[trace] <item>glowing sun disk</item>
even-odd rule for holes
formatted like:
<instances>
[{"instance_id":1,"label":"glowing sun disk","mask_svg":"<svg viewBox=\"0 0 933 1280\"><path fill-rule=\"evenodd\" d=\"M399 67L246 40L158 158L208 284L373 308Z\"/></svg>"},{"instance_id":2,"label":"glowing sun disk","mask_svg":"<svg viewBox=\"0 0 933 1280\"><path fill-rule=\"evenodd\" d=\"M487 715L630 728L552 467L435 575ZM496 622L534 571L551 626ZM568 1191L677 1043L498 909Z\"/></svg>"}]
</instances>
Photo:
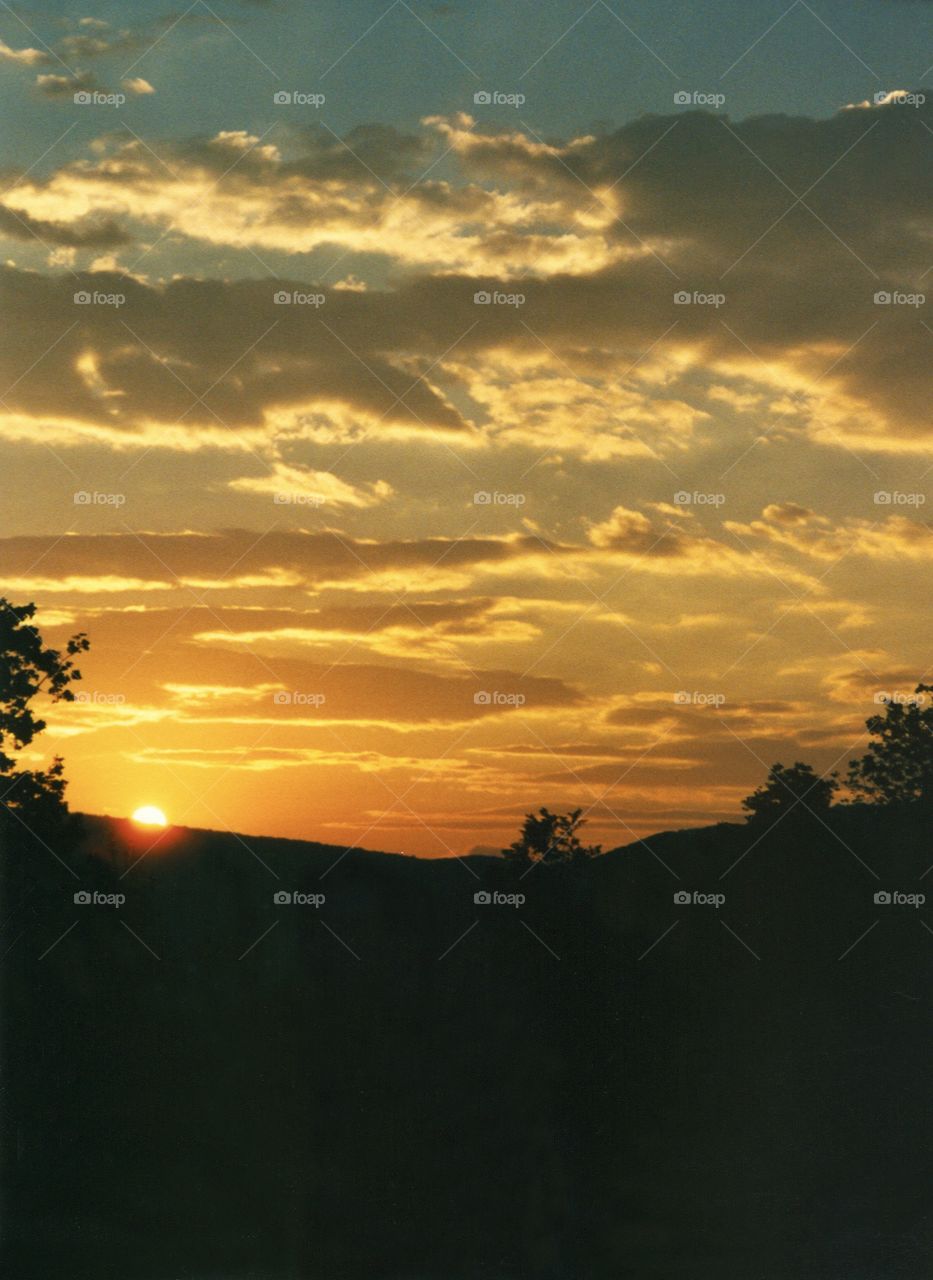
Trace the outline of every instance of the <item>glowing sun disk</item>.
<instances>
[{"instance_id":1,"label":"glowing sun disk","mask_svg":"<svg viewBox=\"0 0 933 1280\"><path fill-rule=\"evenodd\" d=\"M165 814L158 807L150 805L146 805L136 809L132 815L132 820L136 823L144 826L163 827L167 826L167 820Z\"/></svg>"}]
</instances>

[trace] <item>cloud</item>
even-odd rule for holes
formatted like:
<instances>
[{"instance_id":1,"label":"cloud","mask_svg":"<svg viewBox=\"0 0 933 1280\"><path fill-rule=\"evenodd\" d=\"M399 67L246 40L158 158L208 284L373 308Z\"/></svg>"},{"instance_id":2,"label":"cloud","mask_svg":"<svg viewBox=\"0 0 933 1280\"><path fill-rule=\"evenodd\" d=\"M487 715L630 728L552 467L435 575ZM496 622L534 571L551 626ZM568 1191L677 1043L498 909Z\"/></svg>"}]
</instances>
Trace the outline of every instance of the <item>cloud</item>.
<instances>
[{"instance_id":1,"label":"cloud","mask_svg":"<svg viewBox=\"0 0 933 1280\"><path fill-rule=\"evenodd\" d=\"M691 541L671 526L656 531L648 517L641 513L618 506L605 521L593 525L589 532L590 540L596 547L638 555L655 555L660 558L683 557L688 553Z\"/></svg>"},{"instance_id":2,"label":"cloud","mask_svg":"<svg viewBox=\"0 0 933 1280\"><path fill-rule=\"evenodd\" d=\"M376 430L394 427L443 432L467 427L460 412L430 375L429 361L424 362L425 377L398 349L408 344L404 330L391 339L391 306L367 293L336 292L321 315L316 306L276 305L276 294L287 284L289 297L297 287L291 281L225 283L180 279L161 287L148 286L123 274L103 272L51 277L0 267L0 294L14 336L0 354L0 378L16 388L7 398L7 408L85 422L114 431L133 432L152 424L217 427L260 427L275 413L317 406L353 406ZM39 350L49 348L49 334L66 332L38 377L21 378ZM75 294L123 299L122 305L90 305L76 310ZM93 362L93 379L84 374L82 360ZM417 322L411 314L404 321L409 333ZM96 247L115 238L113 226Z\"/></svg>"},{"instance_id":3,"label":"cloud","mask_svg":"<svg viewBox=\"0 0 933 1280\"><path fill-rule=\"evenodd\" d=\"M82 21L83 30L66 35L58 44L57 51L66 58L79 59L91 59L104 57L117 53L125 53L133 51L140 47L147 41L142 29L134 32L129 29L113 30L107 23L97 26L90 26Z\"/></svg>"},{"instance_id":4,"label":"cloud","mask_svg":"<svg viewBox=\"0 0 933 1280\"><path fill-rule=\"evenodd\" d=\"M866 109L873 110L900 103L908 94L908 90L897 89L878 93L870 100L866 99L856 103L845 104L844 110L859 110Z\"/></svg>"},{"instance_id":5,"label":"cloud","mask_svg":"<svg viewBox=\"0 0 933 1280\"><path fill-rule=\"evenodd\" d=\"M19 240L37 240L47 245L94 249L115 248L131 243L130 235L113 220L82 220L69 224L32 218L28 214L16 212L0 203L0 235Z\"/></svg>"},{"instance_id":6,"label":"cloud","mask_svg":"<svg viewBox=\"0 0 933 1280\"><path fill-rule=\"evenodd\" d=\"M87 69L78 69L75 63L99 63L152 47L169 31L182 25L207 26L229 34L236 19L223 20L203 6L195 5L181 14L166 14L150 22L143 22L134 28L115 29L108 21L85 16L77 20L65 17L59 23L72 28L55 43L42 49L29 48L15 49L0 40L0 60L26 67L63 65L70 72L67 76L56 72L38 76L36 84L43 96L54 98L69 96L76 91L101 88L95 76ZM153 86L143 77L131 77L121 82L126 92L138 95L155 93Z\"/></svg>"},{"instance_id":7,"label":"cloud","mask_svg":"<svg viewBox=\"0 0 933 1280\"><path fill-rule=\"evenodd\" d=\"M275 656L342 660L380 654L407 663L416 651L419 664L464 673L463 646L468 646L473 654L501 652L496 646L524 644L539 637L541 628L532 621L533 612L521 602L482 597L425 600L415 596L398 600L389 594L367 604L330 603L317 608L237 606L227 604L166 607L74 609L68 620L56 625L87 630L98 642L116 651L144 653L168 635L173 646L194 644L212 649L251 650L270 660ZM44 613L43 624L51 625Z\"/></svg>"},{"instance_id":8,"label":"cloud","mask_svg":"<svg viewBox=\"0 0 933 1280\"><path fill-rule=\"evenodd\" d=\"M50 60L49 53L29 47L15 50L0 39L0 60L17 63L26 66L33 66L46 63Z\"/></svg>"},{"instance_id":9,"label":"cloud","mask_svg":"<svg viewBox=\"0 0 933 1280\"><path fill-rule=\"evenodd\" d=\"M124 212L154 226L170 221L180 233L209 244L304 254L324 245L339 245L353 253L386 255L403 263L443 270L483 270L497 274L531 270L544 275L563 270L589 270L622 255L621 249L609 252L601 227L612 222L607 213L578 222L575 199L544 191L540 200L488 187L477 181L456 184L426 175L439 155L433 133L407 134L386 125L359 125L339 139L322 126L281 125L275 131L285 150L243 130L225 130L212 137L163 144L159 161L138 140L113 139L98 162L68 165L46 180L21 185L17 199L38 216L38 204Z\"/></svg>"},{"instance_id":10,"label":"cloud","mask_svg":"<svg viewBox=\"0 0 933 1280\"><path fill-rule=\"evenodd\" d=\"M36 86L44 96L55 99L70 98L79 91L93 91L101 88L95 76L89 72L79 72L65 75L58 73L39 74L36 79Z\"/></svg>"},{"instance_id":11,"label":"cloud","mask_svg":"<svg viewBox=\"0 0 933 1280\"><path fill-rule=\"evenodd\" d=\"M370 507L385 501L392 496L393 489L385 480L366 487L352 486L330 472L299 468L277 460L267 476L238 478L228 482L231 490L272 496L279 505L306 504L313 508L322 505L329 507Z\"/></svg>"},{"instance_id":12,"label":"cloud","mask_svg":"<svg viewBox=\"0 0 933 1280\"><path fill-rule=\"evenodd\" d=\"M730 521L724 522L724 528L742 538L791 551L813 559L827 561L841 560L843 556L863 557L871 560L918 561L933 560L933 524L905 516L893 515L873 520L857 517L850 517L835 521L792 503L770 505L765 508L761 519L746 524Z\"/></svg>"},{"instance_id":13,"label":"cloud","mask_svg":"<svg viewBox=\"0 0 933 1280\"><path fill-rule=\"evenodd\" d=\"M126 651L108 637L106 625L99 623L96 653L81 664L91 707L111 705L94 699L95 690L118 695L117 722L128 712L152 712L151 720L164 722L164 738L150 731L143 745L176 747L189 726L191 747L198 753L211 747L225 726L242 742L244 728L265 729L276 736L270 745L308 745L308 731L338 724L378 725L408 731L436 724L468 724L532 717L584 704L580 691L562 679L525 674L504 668L449 672L402 660L374 663L348 653L342 661L317 661L239 647L184 643L151 630L151 647L138 661L126 660ZM508 692L513 701L494 704L481 697L488 690ZM93 731L101 727L93 716L86 723ZM68 723L77 723L69 706Z\"/></svg>"},{"instance_id":14,"label":"cloud","mask_svg":"<svg viewBox=\"0 0 933 1280\"><path fill-rule=\"evenodd\" d=\"M762 513L765 520L780 524L793 525L805 523L814 518L814 514L811 510L793 502L786 502L778 504L769 504Z\"/></svg>"},{"instance_id":15,"label":"cloud","mask_svg":"<svg viewBox=\"0 0 933 1280\"><path fill-rule=\"evenodd\" d=\"M929 452L924 304L877 306L875 293L920 295L929 257L924 227L931 181L915 160L933 109L926 103L913 110L893 105L868 114L843 110L827 121L775 116L733 122L701 112L636 120L611 134L544 143L521 129L481 133L469 117L433 118L420 134L362 125L339 140L322 129L281 125L265 140L240 129L164 146L158 160L137 140L104 139L93 157L18 183L10 205L31 217L69 222L89 214L133 223L156 237L167 229L205 248L296 254L335 248L349 255L357 276L367 255L378 254L401 273L354 313L372 330L402 329L467 388L495 423L511 418L514 431L542 431L558 449L567 443L578 406L596 424L600 411L620 426L618 438L590 446L633 455L644 449L655 400L665 404L675 449L708 426L711 404L776 420L828 447ZM544 352L563 362L544 373L524 387L505 372L513 361L540 361ZM524 296L524 306L474 307L473 294L497 285ZM351 347L397 390L384 362L353 325ZM449 148L455 176L419 178L438 156L434 134ZM462 418L435 402L427 421ZM518 423L523 390L534 426Z\"/></svg>"},{"instance_id":16,"label":"cloud","mask_svg":"<svg viewBox=\"0 0 933 1280\"><path fill-rule=\"evenodd\" d=\"M85 582L89 591L103 588L108 582L132 584L118 589L135 590L138 584L165 589L188 585L201 589L243 587L264 583L313 588L360 579L371 581L396 572L428 574L435 565L447 572L494 569L558 555L567 550L526 535L503 537L434 538L373 542L332 531L316 533L273 530L262 536L244 529L215 533L128 533L70 534L62 538L22 536L0 540L5 577L11 589L28 590L29 579L43 581L45 590L73 591L75 582Z\"/></svg>"},{"instance_id":17,"label":"cloud","mask_svg":"<svg viewBox=\"0 0 933 1280\"><path fill-rule=\"evenodd\" d=\"M641 512L617 505L605 520L591 525L588 531L588 539L594 547L630 562L635 567L647 572L668 574L757 575L768 572L768 567L762 560L758 560L716 538L672 524L669 519L653 520Z\"/></svg>"},{"instance_id":18,"label":"cloud","mask_svg":"<svg viewBox=\"0 0 933 1280\"><path fill-rule=\"evenodd\" d=\"M198 755L205 746L205 726L239 728L241 736L246 725L287 733L345 723L417 729L434 723L469 724L500 717L535 716L558 707L573 707L582 701L580 693L562 681L502 670L477 672L476 677L431 672L400 664L318 663L288 658L263 658L200 646L182 650L169 646L121 682L131 707L158 711L167 706L176 720L169 741L178 742L183 723L201 726L201 733L191 743ZM491 707L474 701L485 686L508 689L525 700L522 704ZM180 682L172 666L182 660L187 668L185 680Z\"/></svg>"},{"instance_id":19,"label":"cloud","mask_svg":"<svg viewBox=\"0 0 933 1280\"><path fill-rule=\"evenodd\" d=\"M142 77L129 77L121 80L121 87L130 93L137 96L154 94L156 90L147 80Z\"/></svg>"}]
</instances>

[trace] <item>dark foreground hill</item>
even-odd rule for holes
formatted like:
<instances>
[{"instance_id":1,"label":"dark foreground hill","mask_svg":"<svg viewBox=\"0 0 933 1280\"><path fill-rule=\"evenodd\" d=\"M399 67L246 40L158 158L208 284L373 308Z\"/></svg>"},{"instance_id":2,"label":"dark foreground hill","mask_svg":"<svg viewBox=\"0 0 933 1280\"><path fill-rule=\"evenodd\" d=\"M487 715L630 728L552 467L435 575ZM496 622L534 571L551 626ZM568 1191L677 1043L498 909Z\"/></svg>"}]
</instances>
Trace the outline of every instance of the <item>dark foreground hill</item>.
<instances>
[{"instance_id":1,"label":"dark foreground hill","mask_svg":"<svg viewBox=\"0 0 933 1280\"><path fill-rule=\"evenodd\" d=\"M919 1280L931 1265L929 1061L933 918L918 896L933 888L930 836L916 815L836 810L828 823L786 821L765 839L738 825L656 836L579 867L536 867L523 877L495 858L435 861L198 831L170 831L151 854L132 865L151 841L122 824L83 818L61 847L3 850L3 1275L12 1280L456 1280L734 1280Z\"/></svg>"}]
</instances>

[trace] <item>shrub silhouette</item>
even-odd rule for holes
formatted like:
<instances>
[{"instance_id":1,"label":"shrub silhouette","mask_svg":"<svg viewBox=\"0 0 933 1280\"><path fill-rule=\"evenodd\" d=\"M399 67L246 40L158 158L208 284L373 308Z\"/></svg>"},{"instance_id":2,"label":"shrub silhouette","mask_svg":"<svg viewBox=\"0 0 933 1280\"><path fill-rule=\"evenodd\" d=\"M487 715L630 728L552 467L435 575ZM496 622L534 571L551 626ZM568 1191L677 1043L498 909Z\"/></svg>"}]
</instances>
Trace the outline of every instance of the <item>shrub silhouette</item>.
<instances>
[{"instance_id":1,"label":"shrub silhouette","mask_svg":"<svg viewBox=\"0 0 933 1280\"><path fill-rule=\"evenodd\" d=\"M904 703L888 699L884 714L873 715L866 722L866 728L875 739L864 756L850 762L847 783L855 796L874 803L887 804L921 801L926 805L933 805L933 701L928 695L933 694L933 686L918 683L913 698Z\"/></svg>"},{"instance_id":2,"label":"shrub silhouette","mask_svg":"<svg viewBox=\"0 0 933 1280\"><path fill-rule=\"evenodd\" d=\"M542 807L537 814L531 813L526 815L519 839L512 843L503 853L506 858L515 863L557 863L578 862L602 853L601 845L589 846L583 844L577 834L585 823L579 808L567 814L552 814L546 807Z\"/></svg>"},{"instance_id":3,"label":"shrub silhouette","mask_svg":"<svg viewBox=\"0 0 933 1280\"><path fill-rule=\"evenodd\" d=\"M36 834L53 829L67 814L64 792L66 785L62 759L57 756L46 770L19 769L11 751L20 751L29 746L47 725L35 712L35 699L42 694L52 701L75 701L70 685L82 677L72 659L89 648L88 638L82 632L68 639L65 653L45 646L38 628L31 621L36 612L35 604L15 605L0 596L0 820L7 827L26 828Z\"/></svg>"},{"instance_id":4,"label":"shrub silhouette","mask_svg":"<svg viewBox=\"0 0 933 1280\"><path fill-rule=\"evenodd\" d=\"M824 778L817 775L812 766L801 762L796 762L788 768L777 762L771 767L765 783L743 801L742 806L747 812L747 822L773 824L794 812L801 819L809 813L818 815L828 811L838 786L835 773Z\"/></svg>"}]
</instances>

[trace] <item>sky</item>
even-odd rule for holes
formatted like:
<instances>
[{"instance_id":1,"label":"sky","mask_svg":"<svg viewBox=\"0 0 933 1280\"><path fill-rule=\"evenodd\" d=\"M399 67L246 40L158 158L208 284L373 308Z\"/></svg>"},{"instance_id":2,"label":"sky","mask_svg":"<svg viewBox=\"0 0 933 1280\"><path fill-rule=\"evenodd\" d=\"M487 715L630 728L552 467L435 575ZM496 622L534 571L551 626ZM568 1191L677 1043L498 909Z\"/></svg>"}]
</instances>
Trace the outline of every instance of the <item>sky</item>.
<instances>
[{"instance_id":1,"label":"sky","mask_svg":"<svg viewBox=\"0 0 933 1280\"><path fill-rule=\"evenodd\" d=\"M73 808L120 815L153 803L181 824L442 856L502 847L535 807L585 810L591 837L610 848L654 831L738 818L741 802L777 760L840 769L864 747L864 719L929 675L933 446L929 413L933 4L920 0L605 3L342 0L203 3L0 4L0 285L5 338L0 350L0 589L17 604L34 599L48 641L88 632L79 702L52 708L29 763L64 754Z\"/></svg>"}]
</instances>

